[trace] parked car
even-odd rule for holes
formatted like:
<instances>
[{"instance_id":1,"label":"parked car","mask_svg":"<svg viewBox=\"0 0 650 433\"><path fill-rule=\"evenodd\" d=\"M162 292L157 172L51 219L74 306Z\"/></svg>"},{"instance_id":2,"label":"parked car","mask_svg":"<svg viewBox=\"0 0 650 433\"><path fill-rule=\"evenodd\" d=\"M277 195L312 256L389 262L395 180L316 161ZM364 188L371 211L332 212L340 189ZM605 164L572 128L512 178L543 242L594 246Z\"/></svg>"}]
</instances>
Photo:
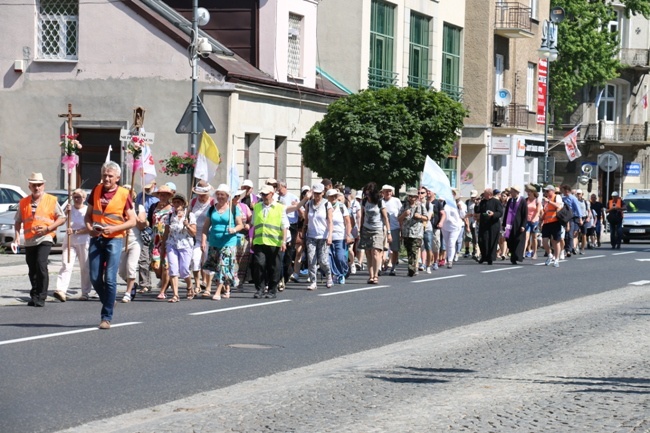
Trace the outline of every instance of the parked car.
<instances>
[{"instance_id":1,"label":"parked car","mask_svg":"<svg viewBox=\"0 0 650 433\"><path fill-rule=\"evenodd\" d=\"M632 240L650 240L650 190L642 190L630 189L624 200L626 207L622 224L623 232L623 242L628 243Z\"/></svg>"},{"instance_id":2,"label":"parked car","mask_svg":"<svg viewBox=\"0 0 650 433\"><path fill-rule=\"evenodd\" d=\"M13 185L4 184L0 184L0 212L4 212L9 210L10 206L18 203L21 199L27 195L20 187Z\"/></svg>"},{"instance_id":3,"label":"parked car","mask_svg":"<svg viewBox=\"0 0 650 433\"><path fill-rule=\"evenodd\" d=\"M14 241L14 228L15 214L19 205L15 204L10 206L8 211L0 213L0 245L5 248L10 248L10 244ZM59 204L65 211L68 199L68 190L58 189L56 190L47 191L45 192L56 197ZM67 224L63 224L56 229L54 249L60 250L63 240L66 236ZM20 238L21 252L24 252L24 236L21 228ZM91 190L85 190L88 195Z\"/></svg>"}]
</instances>

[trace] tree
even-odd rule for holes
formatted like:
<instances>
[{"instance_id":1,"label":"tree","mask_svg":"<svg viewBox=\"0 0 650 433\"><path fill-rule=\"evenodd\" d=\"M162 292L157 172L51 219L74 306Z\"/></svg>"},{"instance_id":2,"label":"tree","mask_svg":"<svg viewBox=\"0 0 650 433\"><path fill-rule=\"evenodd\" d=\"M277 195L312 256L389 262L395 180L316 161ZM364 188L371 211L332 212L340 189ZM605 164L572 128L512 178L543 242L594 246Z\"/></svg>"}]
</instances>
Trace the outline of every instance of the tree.
<instances>
[{"instance_id":1,"label":"tree","mask_svg":"<svg viewBox=\"0 0 650 433\"><path fill-rule=\"evenodd\" d=\"M559 25L558 43L559 59L550 64L550 99L556 122L559 123L574 111L578 103L575 97L584 86L600 86L619 75L622 66L616 57L618 50L618 33L609 31L607 24L616 18L615 10L610 1L596 0L552 0L551 5L563 7L567 18ZM641 14L647 17L650 13L650 0L621 0L626 16Z\"/></svg>"},{"instance_id":2,"label":"tree","mask_svg":"<svg viewBox=\"0 0 650 433\"><path fill-rule=\"evenodd\" d=\"M387 183L393 185L416 184L427 155L436 161L448 156L463 124L467 112L461 104L452 100L445 93L422 89L393 87L379 90L367 90L341 98L329 106L327 114L311 128L301 143L304 164L322 176L357 187L372 181L382 184Z\"/></svg>"}]
</instances>

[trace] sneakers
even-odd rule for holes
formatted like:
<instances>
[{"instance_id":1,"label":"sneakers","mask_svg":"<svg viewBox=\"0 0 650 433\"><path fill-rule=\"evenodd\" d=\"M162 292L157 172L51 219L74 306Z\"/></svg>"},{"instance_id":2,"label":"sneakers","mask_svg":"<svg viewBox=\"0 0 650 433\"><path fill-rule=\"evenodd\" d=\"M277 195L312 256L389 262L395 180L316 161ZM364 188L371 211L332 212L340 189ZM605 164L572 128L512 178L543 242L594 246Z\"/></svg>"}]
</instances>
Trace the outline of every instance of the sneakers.
<instances>
[{"instance_id":1,"label":"sneakers","mask_svg":"<svg viewBox=\"0 0 650 433\"><path fill-rule=\"evenodd\" d=\"M354 275L355 274L357 273L357 267L356 265L352 265L352 267L350 269L350 273Z\"/></svg>"},{"instance_id":2,"label":"sneakers","mask_svg":"<svg viewBox=\"0 0 650 433\"><path fill-rule=\"evenodd\" d=\"M125 293L121 301L123 303L129 303L132 299L131 294L127 293Z\"/></svg>"},{"instance_id":3,"label":"sneakers","mask_svg":"<svg viewBox=\"0 0 650 433\"><path fill-rule=\"evenodd\" d=\"M283 279L282 278L278 284L277 290L281 292L284 291L285 287L285 283Z\"/></svg>"},{"instance_id":4,"label":"sneakers","mask_svg":"<svg viewBox=\"0 0 650 433\"><path fill-rule=\"evenodd\" d=\"M563 260L567 257L566 256L565 251L563 251L565 250L561 251L560 256L560 258L558 259ZM570 258L570 255L569 256Z\"/></svg>"},{"instance_id":5,"label":"sneakers","mask_svg":"<svg viewBox=\"0 0 650 433\"><path fill-rule=\"evenodd\" d=\"M338 280L338 284L340 284L344 285L346 281L345 276L340 276Z\"/></svg>"},{"instance_id":6,"label":"sneakers","mask_svg":"<svg viewBox=\"0 0 650 433\"><path fill-rule=\"evenodd\" d=\"M66 302L66 296L65 292L61 291L54 291L53 296L55 298L62 302Z\"/></svg>"},{"instance_id":7,"label":"sneakers","mask_svg":"<svg viewBox=\"0 0 650 433\"><path fill-rule=\"evenodd\" d=\"M300 282L300 275L297 273L293 273L289 278L290 281L298 283Z\"/></svg>"},{"instance_id":8,"label":"sneakers","mask_svg":"<svg viewBox=\"0 0 650 433\"><path fill-rule=\"evenodd\" d=\"M425 269L424 270L424 265L422 264L420 264L418 268L419 271L424 271Z\"/></svg>"},{"instance_id":9,"label":"sneakers","mask_svg":"<svg viewBox=\"0 0 650 433\"><path fill-rule=\"evenodd\" d=\"M559 266L559 260L556 259L553 264L553 267L558 268Z\"/></svg>"},{"instance_id":10,"label":"sneakers","mask_svg":"<svg viewBox=\"0 0 650 433\"><path fill-rule=\"evenodd\" d=\"M456 256L455 254L454 261L454 262L458 262L459 258L459 257L458 253Z\"/></svg>"},{"instance_id":11,"label":"sneakers","mask_svg":"<svg viewBox=\"0 0 650 433\"><path fill-rule=\"evenodd\" d=\"M310 284L307 289L311 291L316 290L317 288L317 284L314 282Z\"/></svg>"},{"instance_id":12,"label":"sneakers","mask_svg":"<svg viewBox=\"0 0 650 433\"><path fill-rule=\"evenodd\" d=\"M462 256L465 258L469 258L470 256L469 252L467 252Z\"/></svg>"},{"instance_id":13,"label":"sneakers","mask_svg":"<svg viewBox=\"0 0 650 433\"><path fill-rule=\"evenodd\" d=\"M326 284L326 288L331 288L333 285L333 281L331 277L330 276L327 280Z\"/></svg>"},{"instance_id":14,"label":"sneakers","mask_svg":"<svg viewBox=\"0 0 650 433\"><path fill-rule=\"evenodd\" d=\"M263 295L261 291L256 291L256 292L253 297L256 299L259 299L263 297Z\"/></svg>"},{"instance_id":15,"label":"sneakers","mask_svg":"<svg viewBox=\"0 0 650 433\"><path fill-rule=\"evenodd\" d=\"M549 266L553 260L553 257L550 253L547 257L546 261L545 262L545 266Z\"/></svg>"},{"instance_id":16,"label":"sneakers","mask_svg":"<svg viewBox=\"0 0 650 433\"><path fill-rule=\"evenodd\" d=\"M107 320L102 320L98 328L103 330L107 330L110 329L110 322Z\"/></svg>"},{"instance_id":17,"label":"sneakers","mask_svg":"<svg viewBox=\"0 0 650 433\"><path fill-rule=\"evenodd\" d=\"M89 295L87 294L81 294L79 298L77 299L80 301L88 301L89 299Z\"/></svg>"},{"instance_id":18,"label":"sneakers","mask_svg":"<svg viewBox=\"0 0 650 433\"><path fill-rule=\"evenodd\" d=\"M449 261L447 264L447 268L450 269L452 269L453 263L454 262Z\"/></svg>"},{"instance_id":19,"label":"sneakers","mask_svg":"<svg viewBox=\"0 0 650 433\"><path fill-rule=\"evenodd\" d=\"M439 266L443 266L445 265L445 261L446 260L443 259L439 260L438 264Z\"/></svg>"},{"instance_id":20,"label":"sneakers","mask_svg":"<svg viewBox=\"0 0 650 433\"><path fill-rule=\"evenodd\" d=\"M435 270L438 270L439 268L439 267L438 263L434 263L432 267L434 271Z\"/></svg>"},{"instance_id":21,"label":"sneakers","mask_svg":"<svg viewBox=\"0 0 650 433\"><path fill-rule=\"evenodd\" d=\"M532 253L531 251L527 251L525 255L526 258L532 258Z\"/></svg>"},{"instance_id":22,"label":"sneakers","mask_svg":"<svg viewBox=\"0 0 650 433\"><path fill-rule=\"evenodd\" d=\"M426 273L429 274L431 274L431 268L429 265L426 269Z\"/></svg>"}]
</instances>

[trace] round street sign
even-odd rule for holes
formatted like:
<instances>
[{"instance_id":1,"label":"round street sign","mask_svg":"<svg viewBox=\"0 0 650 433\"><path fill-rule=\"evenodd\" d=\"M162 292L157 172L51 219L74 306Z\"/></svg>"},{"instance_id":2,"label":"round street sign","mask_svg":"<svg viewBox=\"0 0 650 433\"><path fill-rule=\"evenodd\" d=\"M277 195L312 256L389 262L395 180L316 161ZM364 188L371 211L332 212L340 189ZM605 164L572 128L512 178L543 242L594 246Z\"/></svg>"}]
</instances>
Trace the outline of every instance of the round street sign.
<instances>
[{"instance_id":1,"label":"round street sign","mask_svg":"<svg viewBox=\"0 0 650 433\"><path fill-rule=\"evenodd\" d=\"M606 152L598 156L598 165L600 169L606 172L612 172L619 168L619 160L616 154L612 152Z\"/></svg>"}]
</instances>

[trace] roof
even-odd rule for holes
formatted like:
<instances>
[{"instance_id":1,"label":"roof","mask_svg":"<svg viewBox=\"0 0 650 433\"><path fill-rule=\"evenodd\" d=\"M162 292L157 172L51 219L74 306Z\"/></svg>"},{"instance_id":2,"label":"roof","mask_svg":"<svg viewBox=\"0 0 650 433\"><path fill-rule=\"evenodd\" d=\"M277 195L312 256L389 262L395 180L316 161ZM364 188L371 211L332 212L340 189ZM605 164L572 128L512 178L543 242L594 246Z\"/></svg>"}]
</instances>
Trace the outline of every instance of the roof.
<instances>
[{"instance_id":1,"label":"roof","mask_svg":"<svg viewBox=\"0 0 650 433\"><path fill-rule=\"evenodd\" d=\"M349 94L335 84L329 76L317 75L316 89L290 83L281 83L245 60L207 33L199 30L200 37L207 37L216 52L200 60L216 70L224 76L226 81L233 82L246 82L263 84L288 89L295 89L300 92L333 97L340 97ZM180 45L184 47L188 45L191 29L191 22L160 0L123 0L124 4Z\"/></svg>"}]
</instances>

